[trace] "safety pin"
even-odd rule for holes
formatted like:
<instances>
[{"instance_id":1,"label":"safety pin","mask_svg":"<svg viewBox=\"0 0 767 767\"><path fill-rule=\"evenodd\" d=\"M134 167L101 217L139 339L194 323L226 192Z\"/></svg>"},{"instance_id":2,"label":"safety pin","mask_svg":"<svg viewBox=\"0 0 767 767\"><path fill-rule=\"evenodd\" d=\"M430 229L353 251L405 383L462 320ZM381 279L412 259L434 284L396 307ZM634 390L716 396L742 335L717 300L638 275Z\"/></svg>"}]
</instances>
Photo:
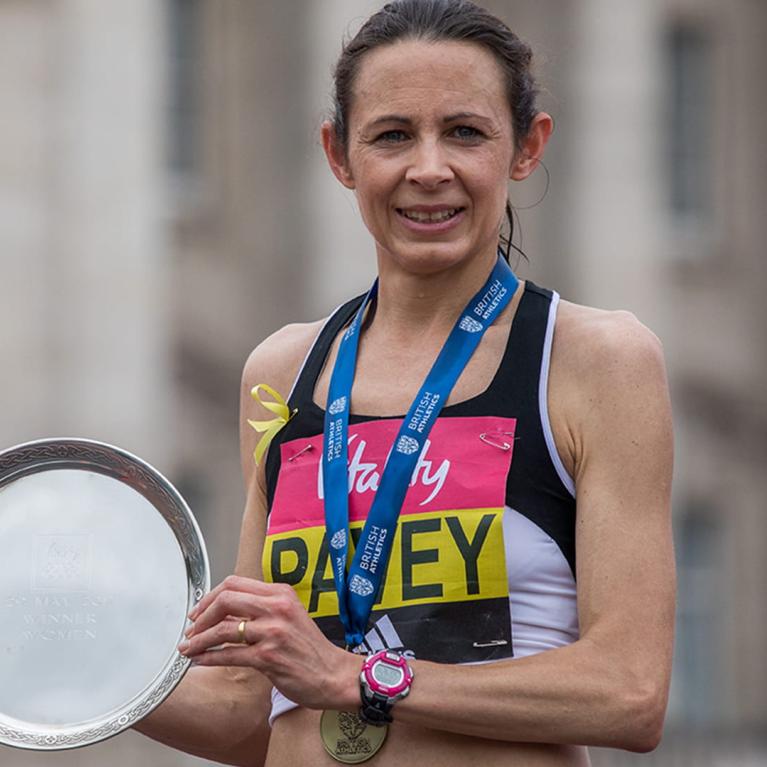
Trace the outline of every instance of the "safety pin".
<instances>
[{"instance_id":1,"label":"safety pin","mask_svg":"<svg viewBox=\"0 0 767 767\"><path fill-rule=\"evenodd\" d=\"M288 462L292 462L304 453L308 451L313 449L313 445L310 443L296 453L288 459Z\"/></svg>"},{"instance_id":2,"label":"safety pin","mask_svg":"<svg viewBox=\"0 0 767 767\"><path fill-rule=\"evenodd\" d=\"M473 647L477 648L481 648L499 646L507 645L509 641L496 639L497 640L491 640L488 642L483 643L477 642L473 642Z\"/></svg>"},{"instance_id":3,"label":"safety pin","mask_svg":"<svg viewBox=\"0 0 767 767\"><path fill-rule=\"evenodd\" d=\"M512 445L511 443L505 441L497 442L488 437L488 433L483 433L479 435L480 440L491 446L496 447L505 451L511 449ZM502 434L509 434L509 432L502 432Z\"/></svg>"}]
</instances>

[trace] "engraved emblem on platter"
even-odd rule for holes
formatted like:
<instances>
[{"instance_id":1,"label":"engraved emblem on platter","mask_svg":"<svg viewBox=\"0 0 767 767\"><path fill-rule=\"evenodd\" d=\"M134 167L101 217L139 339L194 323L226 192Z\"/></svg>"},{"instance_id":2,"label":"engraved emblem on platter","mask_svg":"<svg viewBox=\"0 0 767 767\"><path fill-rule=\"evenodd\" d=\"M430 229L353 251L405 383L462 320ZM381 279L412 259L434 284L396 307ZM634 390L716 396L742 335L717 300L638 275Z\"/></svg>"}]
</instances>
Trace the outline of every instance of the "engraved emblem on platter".
<instances>
[{"instance_id":1,"label":"engraved emblem on platter","mask_svg":"<svg viewBox=\"0 0 767 767\"><path fill-rule=\"evenodd\" d=\"M86 534L73 534L69 535L38 535L32 588L37 590L78 591L87 591L90 587L90 537Z\"/></svg>"}]
</instances>

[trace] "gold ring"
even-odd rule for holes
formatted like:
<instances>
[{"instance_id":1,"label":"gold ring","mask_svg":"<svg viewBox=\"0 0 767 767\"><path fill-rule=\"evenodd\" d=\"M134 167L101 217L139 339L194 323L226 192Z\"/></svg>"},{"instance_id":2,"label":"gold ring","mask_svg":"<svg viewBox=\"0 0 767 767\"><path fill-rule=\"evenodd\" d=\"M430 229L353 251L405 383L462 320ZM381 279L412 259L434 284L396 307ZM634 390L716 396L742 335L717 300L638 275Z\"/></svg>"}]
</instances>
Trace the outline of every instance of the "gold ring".
<instances>
[{"instance_id":1,"label":"gold ring","mask_svg":"<svg viewBox=\"0 0 767 767\"><path fill-rule=\"evenodd\" d=\"M238 642L241 644L248 644L245 632L246 622L244 619L239 622L238 627Z\"/></svg>"}]
</instances>

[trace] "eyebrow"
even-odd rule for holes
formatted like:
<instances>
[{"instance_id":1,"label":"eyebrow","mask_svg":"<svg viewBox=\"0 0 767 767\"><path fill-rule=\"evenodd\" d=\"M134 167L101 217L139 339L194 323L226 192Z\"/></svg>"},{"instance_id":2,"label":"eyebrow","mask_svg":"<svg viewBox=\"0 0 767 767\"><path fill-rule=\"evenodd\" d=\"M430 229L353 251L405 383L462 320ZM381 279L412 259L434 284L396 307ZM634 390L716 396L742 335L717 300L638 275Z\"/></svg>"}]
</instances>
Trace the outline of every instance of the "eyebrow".
<instances>
[{"instance_id":1,"label":"eyebrow","mask_svg":"<svg viewBox=\"0 0 767 767\"><path fill-rule=\"evenodd\" d=\"M400 115L392 114L388 114L377 118L368 123L367 127L374 127L381 124L392 122L410 125L413 121L408 118Z\"/></svg>"},{"instance_id":2,"label":"eyebrow","mask_svg":"<svg viewBox=\"0 0 767 767\"><path fill-rule=\"evenodd\" d=\"M443 122L448 123L466 119L476 119L480 120L484 122L488 122L489 118L479 114L471 112L460 112L446 117Z\"/></svg>"},{"instance_id":3,"label":"eyebrow","mask_svg":"<svg viewBox=\"0 0 767 767\"><path fill-rule=\"evenodd\" d=\"M408 125L412 125L413 121L409 118L398 114L388 114L379 117L370 122L367 127L372 128L384 123L396 123ZM474 112L460 112L446 116L442 122L446 124L466 119L477 119L487 123L490 119Z\"/></svg>"}]
</instances>

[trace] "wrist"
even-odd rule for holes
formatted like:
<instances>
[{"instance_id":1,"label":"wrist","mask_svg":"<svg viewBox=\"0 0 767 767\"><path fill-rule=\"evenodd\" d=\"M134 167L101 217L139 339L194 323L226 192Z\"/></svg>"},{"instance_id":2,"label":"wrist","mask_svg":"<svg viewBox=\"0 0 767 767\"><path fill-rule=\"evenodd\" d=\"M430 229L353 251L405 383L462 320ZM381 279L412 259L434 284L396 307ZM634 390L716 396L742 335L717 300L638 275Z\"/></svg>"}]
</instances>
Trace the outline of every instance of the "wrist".
<instances>
[{"instance_id":1,"label":"wrist","mask_svg":"<svg viewBox=\"0 0 767 767\"><path fill-rule=\"evenodd\" d=\"M404 656L397 652L385 650L370 655L365 659L359 676L360 696L360 707L359 714L362 720L373 725L383 725L392 721L392 711L394 704L408 696L415 674Z\"/></svg>"},{"instance_id":2,"label":"wrist","mask_svg":"<svg viewBox=\"0 0 767 767\"><path fill-rule=\"evenodd\" d=\"M360 693L359 678L365 657L343 650L339 650L339 664L328 688L332 693L332 705L326 707L341 711L356 711L360 705Z\"/></svg>"}]
</instances>

